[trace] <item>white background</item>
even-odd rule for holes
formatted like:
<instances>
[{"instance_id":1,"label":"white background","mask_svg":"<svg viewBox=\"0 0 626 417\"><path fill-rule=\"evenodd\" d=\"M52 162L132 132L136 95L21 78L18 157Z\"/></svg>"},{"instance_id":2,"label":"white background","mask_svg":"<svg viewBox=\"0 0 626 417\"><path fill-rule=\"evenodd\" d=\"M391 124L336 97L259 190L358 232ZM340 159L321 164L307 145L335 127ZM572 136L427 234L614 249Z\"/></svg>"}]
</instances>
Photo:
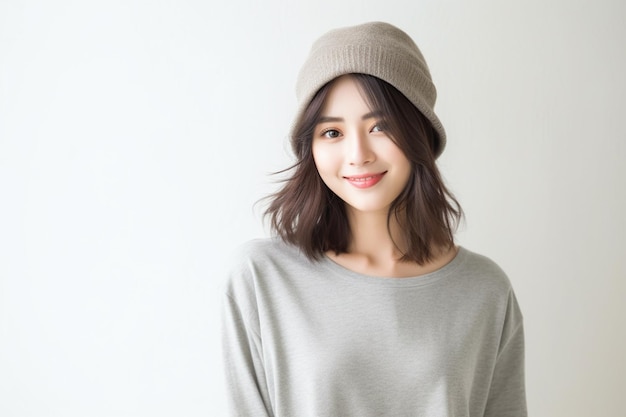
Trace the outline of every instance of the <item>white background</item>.
<instances>
[{"instance_id":1,"label":"white background","mask_svg":"<svg viewBox=\"0 0 626 417\"><path fill-rule=\"evenodd\" d=\"M619 0L441 1L428 0L345 1L79 1L59 0L51 2L0 1L0 416L225 416L219 345L219 297L232 249L247 239L267 235L256 201L274 188L268 173L286 167L291 161L286 138L295 103L293 90L296 74L312 41L329 28L385 19L407 31L423 49L439 92L437 111L448 132L448 146L439 163L445 177L466 211L467 220L458 235L460 244L495 259L509 274L525 315L527 343L527 390L531 416L623 416L626 376L626 220L626 122L626 3Z\"/></svg>"}]
</instances>

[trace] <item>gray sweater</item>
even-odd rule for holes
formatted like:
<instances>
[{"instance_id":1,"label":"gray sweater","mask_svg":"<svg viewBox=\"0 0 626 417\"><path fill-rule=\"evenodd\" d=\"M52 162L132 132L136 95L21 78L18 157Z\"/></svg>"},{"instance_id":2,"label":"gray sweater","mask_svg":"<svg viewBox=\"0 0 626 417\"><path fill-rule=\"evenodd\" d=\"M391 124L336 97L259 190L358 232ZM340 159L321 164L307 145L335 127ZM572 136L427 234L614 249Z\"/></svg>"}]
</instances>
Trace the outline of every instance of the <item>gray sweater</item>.
<instances>
[{"instance_id":1,"label":"gray sweater","mask_svg":"<svg viewBox=\"0 0 626 417\"><path fill-rule=\"evenodd\" d=\"M409 278L382 278L363 275L346 269L327 258L317 262L309 260L295 248L275 239L249 241L237 254L225 292L223 309L223 345L228 395L233 416L318 417L421 416L428 417L495 416L526 416L524 373L524 342L522 316L509 281L501 269L491 260L462 248L449 264L430 274Z\"/></svg>"}]
</instances>

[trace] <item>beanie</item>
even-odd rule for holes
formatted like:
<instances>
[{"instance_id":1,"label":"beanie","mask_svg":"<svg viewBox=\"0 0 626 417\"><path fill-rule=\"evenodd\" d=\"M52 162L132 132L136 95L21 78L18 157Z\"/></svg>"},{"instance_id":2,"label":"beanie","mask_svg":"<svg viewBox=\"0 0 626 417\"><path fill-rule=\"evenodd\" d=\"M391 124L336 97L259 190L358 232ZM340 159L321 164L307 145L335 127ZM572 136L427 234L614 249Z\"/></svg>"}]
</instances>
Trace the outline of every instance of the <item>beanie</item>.
<instances>
[{"instance_id":1,"label":"beanie","mask_svg":"<svg viewBox=\"0 0 626 417\"><path fill-rule=\"evenodd\" d=\"M435 151L435 158L441 154L446 144L446 136L444 128L434 111L436 92L426 61L417 46L407 34L391 24L380 22L371 22L359 25L335 29L324 34L314 43L297 79L296 92L298 107L295 120L297 122L319 89L332 80L342 75L353 73L359 73L374 76L389 83L406 96L431 123L438 136L438 145ZM292 145L294 134L295 122L292 131Z\"/></svg>"}]
</instances>

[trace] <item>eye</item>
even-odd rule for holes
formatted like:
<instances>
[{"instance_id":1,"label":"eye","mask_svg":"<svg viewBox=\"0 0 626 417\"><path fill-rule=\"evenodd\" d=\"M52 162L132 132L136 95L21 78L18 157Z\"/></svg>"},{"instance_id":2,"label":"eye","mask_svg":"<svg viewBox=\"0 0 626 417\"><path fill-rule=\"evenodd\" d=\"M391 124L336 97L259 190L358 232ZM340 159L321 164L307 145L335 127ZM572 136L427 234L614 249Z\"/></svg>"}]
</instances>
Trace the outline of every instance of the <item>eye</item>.
<instances>
[{"instance_id":1,"label":"eye","mask_svg":"<svg viewBox=\"0 0 626 417\"><path fill-rule=\"evenodd\" d=\"M383 132L386 130L384 125L383 122L378 122L371 128L370 132Z\"/></svg>"},{"instance_id":2,"label":"eye","mask_svg":"<svg viewBox=\"0 0 626 417\"><path fill-rule=\"evenodd\" d=\"M339 137L340 136L340 132L338 130L334 129L326 129L321 132L321 136L324 137L331 139L334 139Z\"/></svg>"}]
</instances>

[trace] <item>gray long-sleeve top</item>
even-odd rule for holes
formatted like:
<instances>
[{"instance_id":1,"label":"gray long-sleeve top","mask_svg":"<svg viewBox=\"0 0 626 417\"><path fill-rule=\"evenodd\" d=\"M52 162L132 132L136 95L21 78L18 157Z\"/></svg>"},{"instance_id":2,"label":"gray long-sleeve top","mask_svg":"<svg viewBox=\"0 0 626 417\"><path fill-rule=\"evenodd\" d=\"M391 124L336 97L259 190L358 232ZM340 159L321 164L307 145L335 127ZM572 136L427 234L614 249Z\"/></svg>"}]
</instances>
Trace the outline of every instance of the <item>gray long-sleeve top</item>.
<instances>
[{"instance_id":1,"label":"gray long-sleeve top","mask_svg":"<svg viewBox=\"0 0 626 417\"><path fill-rule=\"evenodd\" d=\"M433 273L411 278L383 278L364 275L346 269L327 258L311 262L295 248L275 239L261 239L245 244L237 255L225 290L223 320L223 347L228 396L233 416L316 417L350 417L391 416L458 417L465 416L526 417L524 370L524 341L522 316L508 278L494 262L462 247L450 263Z\"/></svg>"}]
</instances>

